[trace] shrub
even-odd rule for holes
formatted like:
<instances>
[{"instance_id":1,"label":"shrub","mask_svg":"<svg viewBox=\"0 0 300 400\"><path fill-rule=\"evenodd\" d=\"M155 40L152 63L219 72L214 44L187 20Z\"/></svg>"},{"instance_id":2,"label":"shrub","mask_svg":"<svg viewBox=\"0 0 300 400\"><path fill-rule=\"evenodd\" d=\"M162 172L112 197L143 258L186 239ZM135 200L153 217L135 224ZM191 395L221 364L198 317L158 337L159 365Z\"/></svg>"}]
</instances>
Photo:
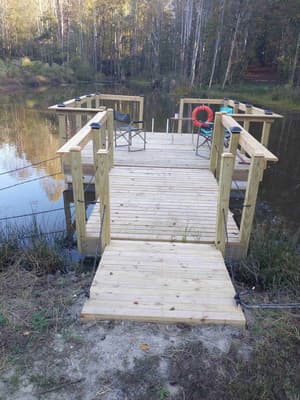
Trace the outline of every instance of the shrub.
<instances>
[{"instance_id":1,"label":"shrub","mask_svg":"<svg viewBox=\"0 0 300 400\"><path fill-rule=\"evenodd\" d=\"M273 223L268 222L255 226L250 243L249 257L242 262L238 270L238 279L248 284L258 286L263 289L282 288L287 288L299 290L300 286L300 256L297 248L297 244L299 236L299 231L294 234L287 231L282 223Z\"/></svg>"}]
</instances>

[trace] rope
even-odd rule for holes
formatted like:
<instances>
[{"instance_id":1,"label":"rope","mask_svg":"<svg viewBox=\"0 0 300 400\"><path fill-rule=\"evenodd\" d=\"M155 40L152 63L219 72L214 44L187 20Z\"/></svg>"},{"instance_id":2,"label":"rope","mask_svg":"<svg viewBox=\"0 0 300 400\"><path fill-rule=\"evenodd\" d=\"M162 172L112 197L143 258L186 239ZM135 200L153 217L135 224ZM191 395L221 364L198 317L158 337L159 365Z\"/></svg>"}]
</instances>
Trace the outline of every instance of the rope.
<instances>
[{"instance_id":1,"label":"rope","mask_svg":"<svg viewBox=\"0 0 300 400\"><path fill-rule=\"evenodd\" d=\"M29 239L34 237L50 235L55 234L62 233L66 233L66 229L62 230L46 232L40 232L35 234L24 236L22 236L22 239Z\"/></svg>"},{"instance_id":2,"label":"rope","mask_svg":"<svg viewBox=\"0 0 300 400\"><path fill-rule=\"evenodd\" d=\"M56 173L55 173L36 178L22 182L17 183L3 188L0 188L0 192L1 191L15 187L21 185L28 183L29 183L40 180L45 178L52 177L58 175L59 175L63 172L61 171Z\"/></svg>"},{"instance_id":3,"label":"rope","mask_svg":"<svg viewBox=\"0 0 300 400\"><path fill-rule=\"evenodd\" d=\"M59 211L64 210L64 207L60 207L62 208L58 208L36 212L25 214L18 215L7 217L0 218L0 221L4 221L14 219L20 218L33 216L43 214ZM72 208L75 206L71 206Z\"/></svg>"},{"instance_id":4,"label":"rope","mask_svg":"<svg viewBox=\"0 0 300 400\"><path fill-rule=\"evenodd\" d=\"M58 156L45 160L35 163L33 163L27 166L18 168L11 170L10 170L3 172L0 173L0 176L11 173L19 171L35 166L40 165L47 162L52 161L56 159L60 158L60 156Z\"/></svg>"}]
</instances>

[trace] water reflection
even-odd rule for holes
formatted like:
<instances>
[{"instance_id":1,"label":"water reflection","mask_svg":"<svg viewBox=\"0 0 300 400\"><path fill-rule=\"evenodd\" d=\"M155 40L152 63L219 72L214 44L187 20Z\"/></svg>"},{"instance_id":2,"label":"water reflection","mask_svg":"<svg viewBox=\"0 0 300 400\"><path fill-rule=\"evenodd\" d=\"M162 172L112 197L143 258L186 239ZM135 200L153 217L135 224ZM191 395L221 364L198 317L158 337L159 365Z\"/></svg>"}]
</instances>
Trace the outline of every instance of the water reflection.
<instances>
[{"instance_id":1,"label":"water reflection","mask_svg":"<svg viewBox=\"0 0 300 400\"><path fill-rule=\"evenodd\" d=\"M20 101L20 97L7 97L1 98L0 111L0 188L1 201L0 218L8 217L55 208L59 205L62 205L61 194L64 187L64 180L61 171L61 164L59 159L54 159L58 144L58 137L55 119L50 115L26 108L28 102L26 98ZM21 223L27 223L28 219L22 219ZM39 162L52 159L46 162ZM47 178L48 174L52 176Z\"/></svg>"}]
</instances>

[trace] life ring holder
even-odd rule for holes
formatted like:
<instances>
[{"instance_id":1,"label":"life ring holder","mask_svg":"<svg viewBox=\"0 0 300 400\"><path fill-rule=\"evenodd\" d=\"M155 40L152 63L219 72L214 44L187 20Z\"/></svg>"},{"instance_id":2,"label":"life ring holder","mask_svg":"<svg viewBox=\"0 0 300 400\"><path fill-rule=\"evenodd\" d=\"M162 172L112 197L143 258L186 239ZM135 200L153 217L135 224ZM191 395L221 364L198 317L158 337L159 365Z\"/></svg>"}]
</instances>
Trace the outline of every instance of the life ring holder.
<instances>
[{"instance_id":1,"label":"life ring holder","mask_svg":"<svg viewBox=\"0 0 300 400\"><path fill-rule=\"evenodd\" d=\"M213 113L212 109L208 106L204 105L199 105L201 106L197 106L192 112L192 121L194 125L198 128L200 128L203 124L214 121L213 120ZM202 111L205 111L207 114L207 119L206 121L202 121L197 119L197 114Z\"/></svg>"}]
</instances>

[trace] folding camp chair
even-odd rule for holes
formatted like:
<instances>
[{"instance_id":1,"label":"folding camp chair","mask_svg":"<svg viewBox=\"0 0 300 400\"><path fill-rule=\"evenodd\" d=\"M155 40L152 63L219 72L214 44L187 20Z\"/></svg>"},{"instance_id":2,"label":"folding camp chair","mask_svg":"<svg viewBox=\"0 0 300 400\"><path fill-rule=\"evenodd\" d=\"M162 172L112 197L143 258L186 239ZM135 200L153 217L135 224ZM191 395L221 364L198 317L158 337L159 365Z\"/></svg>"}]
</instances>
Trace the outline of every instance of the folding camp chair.
<instances>
[{"instance_id":1,"label":"folding camp chair","mask_svg":"<svg viewBox=\"0 0 300 400\"><path fill-rule=\"evenodd\" d=\"M197 155L199 155L199 148L204 145L207 144L210 150L212 141L214 127L214 123L212 122L204 122L199 128L197 133L196 154ZM224 135L224 145L226 148L229 146L230 136L230 132L226 129L225 128ZM228 114L232 114L234 110L230 107L226 106L221 106L220 109L221 112L225 112ZM204 139L201 141L200 143L200 139Z\"/></svg>"},{"instance_id":2,"label":"folding camp chair","mask_svg":"<svg viewBox=\"0 0 300 400\"><path fill-rule=\"evenodd\" d=\"M145 150L146 146L146 133L144 129L144 121L131 121L130 114L126 114L118 111L114 111L115 131L115 147L120 147L127 146L129 151L136 151ZM134 139L134 145L132 144Z\"/></svg>"},{"instance_id":3,"label":"folding camp chair","mask_svg":"<svg viewBox=\"0 0 300 400\"><path fill-rule=\"evenodd\" d=\"M199 155L199 148L204 145L207 144L210 150L212 140L214 123L212 122L204 122L198 129L197 135L196 150L196 155ZM201 143L200 140L200 139L202 139Z\"/></svg>"}]
</instances>

